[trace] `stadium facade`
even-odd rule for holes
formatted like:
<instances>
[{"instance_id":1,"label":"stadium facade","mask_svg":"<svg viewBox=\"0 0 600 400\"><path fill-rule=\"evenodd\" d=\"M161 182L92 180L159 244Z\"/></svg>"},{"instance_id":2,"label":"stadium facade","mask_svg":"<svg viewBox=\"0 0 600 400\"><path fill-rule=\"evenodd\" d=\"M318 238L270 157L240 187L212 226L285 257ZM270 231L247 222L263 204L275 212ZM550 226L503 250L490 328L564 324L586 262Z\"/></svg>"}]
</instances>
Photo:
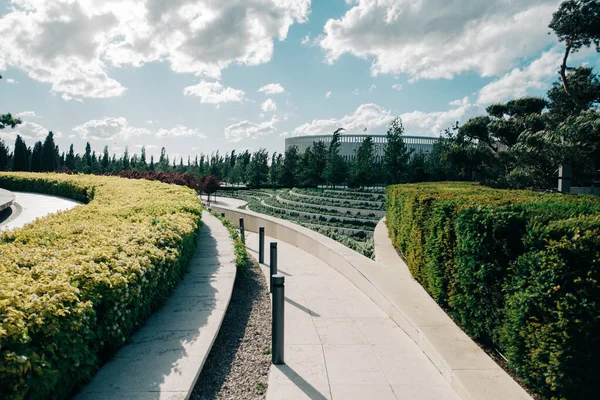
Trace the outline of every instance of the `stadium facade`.
<instances>
[{"instance_id":1,"label":"stadium facade","mask_svg":"<svg viewBox=\"0 0 600 400\"><path fill-rule=\"evenodd\" d=\"M340 153L347 161L352 160L355 156L355 152L367 136L371 136L374 144L376 162L381 162L384 155L384 150L387 143L387 135L349 134L342 134L340 137ZM328 148L333 136L333 134L326 135L312 135L291 137L285 138L285 149L295 145L301 154L305 152L307 148L317 141L323 142ZM435 143L441 139L437 137L411 136L403 136L404 141L409 149L414 149L414 153L421 152L427 153L431 151Z\"/></svg>"}]
</instances>

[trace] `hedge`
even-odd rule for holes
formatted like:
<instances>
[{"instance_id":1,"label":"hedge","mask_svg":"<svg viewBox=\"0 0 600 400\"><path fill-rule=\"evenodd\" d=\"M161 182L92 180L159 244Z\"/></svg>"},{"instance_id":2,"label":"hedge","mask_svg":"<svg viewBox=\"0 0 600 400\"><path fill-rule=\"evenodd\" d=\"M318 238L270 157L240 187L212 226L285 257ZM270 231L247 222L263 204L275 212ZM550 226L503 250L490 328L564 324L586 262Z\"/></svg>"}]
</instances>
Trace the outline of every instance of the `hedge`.
<instances>
[{"instance_id":1,"label":"hedge","mask_svg":"<svg viewBox=\"0 0 600 400\"><path fill-rule=\"evenodd\" d=\"M148 181L95 176L18 173L0 173L0 186L10 190L36 192L63 196L83 201L86 205L48 216L24 227L0 236L0 383L0 399L46 399L67 398L86 382L98 369L167 298L185 272L189 261L196 250L196 240L201 222L201 205L194 191L184 187Z\"/></svg>"},{"instance_id":2,"label":"hedge","mask_svg":"<svg viewBox=\"0 0 600 400\"><path fill-rule=\"evenodd\" d=\"M596 393L595 377L600 367L600 208L600 199L589 196L569 196L521 191L498 190L467 183L430 183L392 186L387 189L387 221L390 237L395 247L403 256L414 277L466 332L487 346L499 348L508 359L508 367L532 389L545 399L592 399Z\"/></svg>"}]
</instances>

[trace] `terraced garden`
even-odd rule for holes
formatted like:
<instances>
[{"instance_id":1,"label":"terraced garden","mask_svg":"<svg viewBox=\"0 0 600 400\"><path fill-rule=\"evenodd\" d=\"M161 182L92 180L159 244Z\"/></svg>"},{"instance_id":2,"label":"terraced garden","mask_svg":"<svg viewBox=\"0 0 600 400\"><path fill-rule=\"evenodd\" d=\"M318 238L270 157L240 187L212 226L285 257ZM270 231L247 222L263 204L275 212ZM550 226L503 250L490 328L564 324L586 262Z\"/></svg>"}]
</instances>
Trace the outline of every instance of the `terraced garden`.
<instances>
[{"instance_id":1,"label":"terraced garden","mask_svg":"<svg viewBox=\"0 0 600 400\"><path fill-rule=\"evenodd\" d=\"M267 189L235 191L219 193L223 196L241 199L249 202L246 206L250 210L284 219L290 220L334 239L368 257L373 258L373 232L377 223L384 215L385 196L383 193L334 190L328 189L322 190L296 189L275 190Z\"/></svg>"}]
</instances>

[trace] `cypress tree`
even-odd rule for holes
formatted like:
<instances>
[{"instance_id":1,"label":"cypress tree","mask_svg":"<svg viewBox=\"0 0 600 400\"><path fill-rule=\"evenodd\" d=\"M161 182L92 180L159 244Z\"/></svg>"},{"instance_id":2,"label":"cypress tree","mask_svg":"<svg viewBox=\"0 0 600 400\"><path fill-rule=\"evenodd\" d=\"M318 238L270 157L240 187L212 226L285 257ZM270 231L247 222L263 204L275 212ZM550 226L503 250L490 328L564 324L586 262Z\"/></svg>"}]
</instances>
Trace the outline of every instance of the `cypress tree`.
<instances>
[{"instance_id":1,"label":"cypress tree","mask_svg":"<svg viewBox=\"0 0 600 400\"><path fill-rule=\"evenodd\" d=\"M42 171L43 161L43 145L41 141L37 141L39 142L36 142L32 151L31 160L31 171L34 172L40 172Z\"/></svg>"},{"instance_id":2,"label":"cypress tree","mask_svg":"<svg viewBox=\"0 0 600 400\"><path fill-rule=\"evenodd\" d=\"M13 159L13 171L29 171L29 151L25 143L19 134L17 135L14 148Z\"/></svg>"},{"instance_id":3,"label":"cypress tree","mask_svg":"<svg viewBox=\"0 0 600 400\"><path fill-rule=\"evenodd\" d=\"M46 172L52 172L56 170L56 160L57 162L56 147L52 131L50 131L46 137L42 147L41 164L41 171Z\"/></svg>"}]
</instances>

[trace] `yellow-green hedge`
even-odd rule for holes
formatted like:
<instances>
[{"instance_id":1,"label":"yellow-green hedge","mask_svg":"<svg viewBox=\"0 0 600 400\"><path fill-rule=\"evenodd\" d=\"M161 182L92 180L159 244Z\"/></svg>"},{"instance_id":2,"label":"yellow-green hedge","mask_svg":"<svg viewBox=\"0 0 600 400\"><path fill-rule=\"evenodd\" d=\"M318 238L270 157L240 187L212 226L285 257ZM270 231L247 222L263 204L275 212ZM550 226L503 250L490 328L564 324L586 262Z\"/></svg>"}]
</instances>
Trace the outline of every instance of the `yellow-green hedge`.
<instances>
[{"instance_id":1,"label":"yellow-green hedge","mask_svg":"<svg viewBox=\"0 0 600 400\"><path fill-rule=\"evenodd\" d=\"M196 249L196 240L201 222L201 206L194 191L183 187L148 181L95 176L19 173L0 173L0 187L10 190L36 192L64 196L82 201L87 204L46 217L15 231L0 236L0 399L41 399L66 398L91 377L101 364L119 348L153 311L161 305L178 283Z\"/></svg>"},{"instance_id":2,"label":"yellow-green hedge","mask_svg":"<svg viewBox=\"0 0 600 400\"><path fill-rule=\"evenodd\" d=\"M430 183L389 187L387 191L387 224L393 244L403 255L412 274L433 297L448 310L465 331L487 345L499 348L507 356L509 366L531 388L547 399L592 399L597 393L597 372L600 368L600 245L600 199L589 196L568 196L521 191L498 190L467 183Z\"/></svg>"}]
</instances>

